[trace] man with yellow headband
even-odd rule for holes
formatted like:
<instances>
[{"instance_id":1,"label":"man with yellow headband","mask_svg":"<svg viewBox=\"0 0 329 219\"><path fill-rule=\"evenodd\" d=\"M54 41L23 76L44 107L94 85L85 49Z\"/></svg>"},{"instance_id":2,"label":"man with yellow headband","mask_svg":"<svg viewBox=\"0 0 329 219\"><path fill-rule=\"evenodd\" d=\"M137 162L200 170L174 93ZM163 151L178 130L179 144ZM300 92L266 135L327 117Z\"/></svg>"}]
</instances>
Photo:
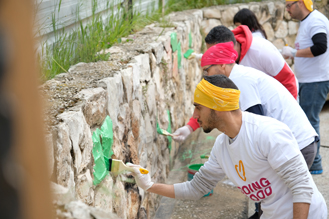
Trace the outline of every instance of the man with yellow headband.
<instances>
[{"instance_id":1,"label":"man with yellow headband","mask_svg":"<svg viewBox=\"0 0 329 219\"><path fill-rule=\"evenodd\" d=\"M213 189L220 180L227 176L237 187L244 194L253 201L262 203L263 214L261 219L307 219L327 219L327 208L324 198L318 190L309 172L305 162L299 150L298 145L290 129L284 124L272 118L241 111L239 107L239 100L240 92L232 81L224 75L207 76L198 84L194 94L194 101L195 109L193 114L206 133L216 129L224 133L218 136L211 152L209 159L194 176L191 181L170 185L151 182L150 174L140 174L139 165L128 164L135 169L133 173L138 186L147 191L172 198L183 199L198 199Z\"/></svg>"},{"instance_id":2,"label":"man with yellow headband","mask_svg":"<svg viewBox=\"0 0 329 219\"><path fill-rule=\"evenodd\" d=\"M290 0L286 2L286 8L291 17L300 21L300 25L295 43L295 49L287 46L282 49L282 55L286 58L294 58L294 68L299 84L299 102L301 106L315 130L319 135L319 122L320 124L319 114L326 100L329 89L329 52L327 48L329 41L328 37L329 29L329 21L323 14L316 10L313 10L313 4L311 0L298 1ZM320 140L317 146L317 153L312 166L310 169L312 174L321 174L323 171L321 161L321 157L319 153L320 145Z\"/></svg>"}]
</instances>

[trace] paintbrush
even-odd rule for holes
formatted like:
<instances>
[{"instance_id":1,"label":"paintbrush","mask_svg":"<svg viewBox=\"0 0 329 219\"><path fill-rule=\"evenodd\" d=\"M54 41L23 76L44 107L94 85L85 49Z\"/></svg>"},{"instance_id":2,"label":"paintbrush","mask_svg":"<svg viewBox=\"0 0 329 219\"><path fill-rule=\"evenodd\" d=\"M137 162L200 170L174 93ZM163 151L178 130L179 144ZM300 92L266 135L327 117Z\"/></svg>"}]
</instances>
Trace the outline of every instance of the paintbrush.
<instances>
[{"instance_id":1,"label":"paintbrush","mask_svg":"<svg viewBox=\"0 0 329 219\"><path fill-rule=\"evenodd\" d=\"M129 167L124 164L122 160L113 159L109 159L109 171L116 175L119 174L124 173L122 172L128 171L133 172L133 167ZM149 171L147 169L141 168L139 169L140 173L145 174L149 173Z\"/></svg>"},{"instance_id":2,"label":"paintbrush","mask_svg":"<svg viewBox=\"0 0 329 219\"><path fill-rule=\"evenodd\" d=\"M162 133L158 133L166 136L168 136L174 137L174 135L163 129L160 129L160 132Z\"/></svg>"}]
</instances>

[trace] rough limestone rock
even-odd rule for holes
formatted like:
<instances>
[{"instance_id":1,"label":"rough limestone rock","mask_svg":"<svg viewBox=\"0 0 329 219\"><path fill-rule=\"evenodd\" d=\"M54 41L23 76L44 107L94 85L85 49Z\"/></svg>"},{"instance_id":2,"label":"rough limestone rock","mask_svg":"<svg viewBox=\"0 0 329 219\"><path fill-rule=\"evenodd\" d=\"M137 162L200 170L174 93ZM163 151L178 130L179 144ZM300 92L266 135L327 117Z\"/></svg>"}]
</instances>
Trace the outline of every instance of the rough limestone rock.
<instances>
[{"instance_id":1,"label":"rough limestone rock","mask_svg":"<svg viewBox=\"0 0 329 219\"><path fill-rule=\"evenodd\" d=\"M158 65L161 61L163 57L165 50L164 52L164 47L162 42L160 40L159 42L155 42L150 44L152 48L152 52L155 54L156 60L156 62Z\"/></svg>"},{"instance_id":2,"label":"rough limestone rock","mask_svg":"<svg viewBox=\"0 0 329 219\"><path fill-rule=\"evenodd\" d=\"M252 6L251 4L249 8L253 13L254 11L254 13L259 20L261 15L260 6L256 4L252 4Z\"/></svg>"},{"instance_id":3,"label":"rough limestone rock","mask_svg":"<svg viewBox=\"0 0 329 219\"><path fill-rule=\"evenodd\" d=\"M243 5L245 4L241 5L238 6L239 10L241 10L245 8L249 9L249 6L247 5Z\"/></svg>"},{"instance_id":4,"label":"rough limestone rock","mask_svg":"<svg viewBox=\"0 0 329 219\"><path fill-rule=\"evenodd\" d=\"M156 39L161 42L162 42L166 52L168 52L172 50L171 47L171 42L169 37L161 36Z\"/></svg>"},{"instance_id":5,"label":"rough limestone rock","mask_svg":"<svg viewBox=\"0 0 329 219\"><path fill-rule=\"evenodd\" d=\"M128 189L128 196L127 198L128 202L127 206L129 210L127 216L128 219L135 219L138 214L140 203L140 197L137 191L137 189Z\"/></svg>"},{"instance_id":6,"label":"rough limestone rock","mask_svg":"<svg viewBox=\"0 0 329 219\"><path fill-rule=\"evenodd\" d=\"M109 78L105 78L100 81L99 84L101 86L106 90L108 98L107 110L113 123L113 128L115 129L118 125L118 117L117 119L120 109L120 104L122 103L123 99L124 92L123 90L123 86L121 74L115 74L113 77Z\"/></svg>"},{"instance_id":7,"label":"rough limestone rock","mask_svg":"<svg viewBox=\"0 0 329 219\"><path fill-rule=\"evenodd\" d=\"M273 40L275 36L274 31L270 23L268 22L264 24L263 23L263 27L267 35L267 39L270 41L271 41Z\"/></svg>"},{"instance_id":8,"label":"rough limestone rock","mask_svg":"<svg viewBox=\"0 0 329 219\"><path fill-rule=\"evenodd\" d=\"M72 219L116 219L119 217L116 214L92 207L91 207L80 201L75 201L65 205L65 208L70 215Z\"/></svg>"},{"instance_id":9,"label":"rough limestone rock","mask_svg":"<svg viewBox=\"0 0 329 219\"><path fill-rule=\"evenodd\" d=\"M101 183L95 188L95 191L94 206L97 208L101 209L105 211L112 212L113 210L113 205L114 193L112 192L113 190L113 180L111 176L109 175L107 175Z\"/></svg>"},{"instance_id":10,"label":"rough limestone rock","mask_svg":"<svg viewBox=\"0 0 329 219\"><path fill-rule=\"evenodd\" d=\"M75 191L68 188L62 186L53 182L51 182L51 189L54 199L55 202L60 205L64 205L70 203L70 202L75 200Z\"/></svg>"},{"instance_id":11,"label":"rough limestone rock","mask_svg":"<svg viewBox=\"0 0 329 219\"><path fill-rule=\"evenodd\" d=\"M288 10L285 10L284 15L285 19L287 20L291 20L291 16L290 15L287 11Z\"/></svg>"},{"instance_id":12,"label":"rough limestone rock","mask_svg":"<svg viewBox=\"0 0 329 219\"><path fill-rule=\"evenodd\" d=\"M47 161L48 161L49 177L53 174L54 170L55 163L54 156L54 149L53 136L52 134L48 134L45 139L46 145Z\"/></svg>"},{"instance_id":13,"label":"rough limestone rock","mask_svg":"<svg viewBox=\"0 0 329 219\"><path fill-rule=\"evenodd\" d=\"M283 38L287 36L288 34L287 22L283 21L282 21L275 33L275 37L278 38Z\"/></svg>"},{"instance_id":14,"label":"rough limestone rock","mask_svg":"<svg viewBox=\"0 0 329 219\"><path fill-rule=\"evenodd\" d=\"M121 178L120 174L117 179L115 184L113 186L113 196L114 194L113 201L113 207L116 211L120 219L121 218L127 218L127 216L128 212L126 211L127 207L127 192L125 191L123 182L120 181L120 176Z\"/></svg>"},{"instance_id":15,"label":"rough limestone rock","mask_svg":"<svg viewBox=\"0 0 329 219\"><path fill-rule=\"evenodd\" d=\"M284 48L282 47L285 46L285 43L283 39L277 39L273 41L273 45L277 48L280 49Z\"/></svg>"},{"instance_id":16,"label":"rough limestone rock","mask_svg":"<svg viewBox=\"0 0 329 219\"><path fill-rule=\"evenodd\" d=\"M129 104L132 100L133 94L133 69L131 68L126 68L128 69L123 69L121 72L122 79L123 83L125 98L125 99Z\"/></svg>"},{"instance_id":17,"label":"rough limestone rock","mask_svg":"<svg viewBox=\"0 0 329 219\"><path fill-rule=\"evenodd\" d=\"M212 28L222 24L219 20L215 19L209 19L207 20L203 20L201 25L202 27L202 29L206 36Z\"/></svg>"},{"instance_id":18,"label":"rough limestone rock","mask_svg":"<svg viewBox=\"0 0 329 219\"><path fill-rule=\"evenodd\" d=\"M82 111L76 111L78 112L73 111L65 112L57 117L62 120L66 124L68 128L69 140L70 140L74 155L73 163L75 168L75 174L79 174L90 164L91 160L91 152L93 145L91 137L91 131L83 115Z\"/></svg>"},{"instance_id":19,"label":"rough limestone rock","mask_svg":"<svg viewBox=\"0 0 329 219\"><path fill-rule=\"evenodd\" d=\"M235 6L228 8L222 12L222 17L221 21L223 25L227 26L231 26L234 25L233 22L233 18L235 14L239 11L238 7L233 7Z\"/></svg>"},{"instance_id":20,"label":"rough limestone rock","mask_svg":"<svg viewBox=\"0 0 329 219\"><path fill-rule=\"evenodd\" d=\"M293 35L297 34L299 26L299 23L298 22L290 21L288 23L289 35Z\"/></svg>"},{"instance_id":21,"label":"rough limestone rock","mask_svg":"<svg viewBox=\"0 0 329 219\"><path fill-rule=\"evenodd\" d=\"M79 92L76 96L76 98L83 100L82 111L85 117L87 123L91 128L95 125L101 125L104 120L106 116L106 105L107 101L106 97L106 92L103 88L99 87L98 88L90 89L85 89Z\"/></svg>"},{"instance_id":22,"label":"rough limestone rock","mask_svg":"<svg viewBox=\"0 0 329 219\"><path fill-rule=\"evenodd\" d=\"M275 15L276 9L274 2L269 2L266 4L268 9L269 14L274 15Z\"/></svg>"},{"instance_id":23,"label":"rough limestone rock","mask_svg":"<svg viewBox=\"0 0 329 219\"><path fill-rule=\"evenodd\" d=\"M155 84L151 81L146 87L145 85L145 95L148 108L148 113L149 111L150 115L156 115L156 102L155 98L156 90Z\"/></svg>"},{"instance_id":24,"label":"rough limestone rock","mask_svg":"<svg viewBox=\"0 0 329 219\"><path fill-rule=\"evenodd\" d=\"M93 181L92 183L92 179L89 168L85 173L78 175L76 183L76 192L78 199L85 203L89 205L93 205L94 201L94 190L92 189Z\"/></svg>"},{"instance_id":25,"label":"rough limestone rock","mask_svg":"<svg viewBox=\"0 0 329 219\"><path fill-rule=\"evenodd\" d=\"M136 56L135 59L136 62L139 67L140 74L140 81L147 81L147 82L151 80L151 75L149 59L149 55L147 54L141 54L143 55Z\"/></svg>"},{"instance_id":26,"label":"rough limestone rock","mask_svg":"<svg viewBox=\"0 0 329 219\"><path fill-rule=\"evenodd\" d=\"M56 179L58 184L63 186L66 187L70 188L75 186L74 179L73 160L71 156L72 144L69 135L69 128L67 124L63 123L60 123L56 128L54 138L55 136L54 152L56 169Z\"/></svg>"},{"instance_id":27,"label":"rough limestone rock","mask_svg":"<svg viewBox=\"0 0 329 219\"><path fill-rule=\"evenodd\" d=\"M289 35L291 36L287 36L285 39L285 41L289 46L294 48L295 47L295 43L296 35Z\"/></svg>"},{"instance_id":28,"label":"rough limestone rock","mask_svg":"<svg viewBox=\"0 0 329 219\"><path fill-rule=\"evenodd\" d=\"M221 12L219 8L215 7L210 7L212 8L207 8L203 9L203 16L204 18L213 19L211 18L216 19L221 19Z\"/></svg>"}]
</instances>

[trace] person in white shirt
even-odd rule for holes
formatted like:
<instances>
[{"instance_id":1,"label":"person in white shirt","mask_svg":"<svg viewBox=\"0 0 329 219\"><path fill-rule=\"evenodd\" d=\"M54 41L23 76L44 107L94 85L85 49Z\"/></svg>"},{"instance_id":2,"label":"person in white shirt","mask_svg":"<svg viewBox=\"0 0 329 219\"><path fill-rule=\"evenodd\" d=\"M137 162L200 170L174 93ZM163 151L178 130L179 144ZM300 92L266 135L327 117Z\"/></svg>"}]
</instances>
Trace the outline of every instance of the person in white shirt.
<instances>
[{"instance_id":1,"label":"person in white shirt","mask_svg":"<svg viewBox=\"0 0 329 219\"><path fill-rule=\"evenodd\" d=\"M252 33L253 38L254 37L258 37L262 38L267 39L267 36L265 31L261 24L259 23L257 18L255 14L250 10L246 8L243 8L234 15L233 22L236 26L244 25L248 26L248 27Z\"/></svg>"},{"instance_id":2,"label":"person in white shirt","mask_svg":"<svg viewBox=\"0 0 329 219\"><path fill-rule=\"evenodd\" d=\"M328 37L329 29L329 21L323 14L316 10L313 11L313 4L311 0L297 1L286 1L286 8L292 19L300 20L300 25L295 43L295 49L288 46L282 48L282 55L286 58L294 58L294 67L297 78L299 82L299 101L301 106L315 130L316 130L319 135L319 124L320 122L319 115L326 100L329 89L329 52L327 48L329 41ZM317 150L317 154L311 169L311 174L321 174L323 171L321 162L320 147L320 142L318 142Z\"/></svg>"},{"instance_id":3,"label":"person in white shirt","mask_svg":"<svg viewBox=\"0 0 329 219\"><path fill-rule=\"evenodd\" d=\"M211 47L206 51L201 60L201 65L204 70L204 75L209 76L219 74L229 77L238 87L242 93L240 99L240 109L246 111L261 115L272 117L284 123L289 127L298 143L299 148L302 152L309 168L312 164L316 153L317 141L318 136L308 120L305 114L292 95L290 95L288 90L284 88L280 82L256 69L236 64L235 59L237 56L233 42L228 42L226 43L220 43ZM233 53L229 53L232 49Z\"/></svg>"},{"instance_id":4,"label":"person in white shirt","mask_svg":"<svg viewBox=\"0 0 329 219\"><path fill-rule=\"evenodd\" d=\"M193 116L197 119L205 132L209 132L215 128L222 132L217 138L208 160L191 181L171 185L152 182L150 174L141 174L139 170L140 165L127 164L134 168L133 173L138 186L147 191L172 198L183 199L198 199L212 190L225 175L249 198L253 201L262 203L263 214L261 219L289 219L293 218L327 219L327 207L324 199L314 183L298 147L296 140L288 127L284 124L272 118L241 111L239 107L239 98L240 92L232 81L224 75L205 76L198 85L194 94L194 102L195 108Z\"/></svg>"},{"instance_id":5,"label":"person in white shirt","mask_svg":"<svg viewBox=\"0 0 329 219\"><path fill-rule=\"evenodd\" d=\"M211 75L222 74L230 78L238 87L242 93L240 99L240 109L246 111L261 115L272 117L286 124L291 130L295 138L307 164L308 168L310 168L314 160L317 148L318 136L308 120L305 114L292 95L289 95L289 91L279 82L273 78L253 68L235 64L235 58L238 54L233 48L233 42L229 42L225 43L219 43L211 47L206 51L201 60L201 65L204 70L204 75ZM254 215L250 219L257 219L261 213L258 206L256 206L256 210ZM193 122L197 123L196 119L191 119L189 125L194 126ZM228 53L229 49L235 52L233 53ZM227 59L222 59L226 57Z\"/></svg>"}]
</instances>

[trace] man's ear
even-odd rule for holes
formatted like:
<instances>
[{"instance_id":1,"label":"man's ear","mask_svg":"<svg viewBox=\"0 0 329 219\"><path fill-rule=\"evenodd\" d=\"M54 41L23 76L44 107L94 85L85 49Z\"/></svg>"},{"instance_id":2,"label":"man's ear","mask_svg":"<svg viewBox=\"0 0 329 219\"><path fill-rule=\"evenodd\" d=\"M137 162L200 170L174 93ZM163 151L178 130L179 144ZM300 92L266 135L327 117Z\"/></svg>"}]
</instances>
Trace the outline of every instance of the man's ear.
<instances>
[{"instance_id":1,"label":"man's ear","mask_svg":"<svg viewBox=\"0 0 329 219\"><path fill-rule=\"evenodd\" d=\"M224 71L227 65L225 64L219 64L219 65L222 71L223 70Z\"/></svg>"}]
</instances>

